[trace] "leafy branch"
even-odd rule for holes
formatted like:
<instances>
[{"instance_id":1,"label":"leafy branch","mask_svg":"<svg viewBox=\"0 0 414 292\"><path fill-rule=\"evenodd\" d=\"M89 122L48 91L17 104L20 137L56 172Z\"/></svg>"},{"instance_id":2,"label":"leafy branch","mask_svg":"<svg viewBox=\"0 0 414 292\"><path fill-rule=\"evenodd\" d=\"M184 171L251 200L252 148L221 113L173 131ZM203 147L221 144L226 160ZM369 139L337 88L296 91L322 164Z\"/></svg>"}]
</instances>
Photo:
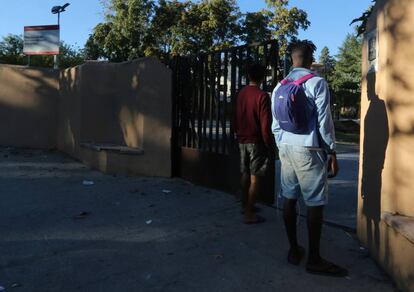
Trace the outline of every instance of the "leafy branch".
<instances>
[{"instance_id":1,"label":"leafy branch","mask_svg":"<svg viewBox=\"0 0 414 292\"><path fill-rule=\"evenodd\" d=\"M359 22L361 23L357 26L357 30L358 36L359 36L365 33L366 31L366 27L368 20L372 13L376 2L376 0L372 0L373 4L358 18L354 19L350 24L351 25Z\"/></svg>"}]
</instances>

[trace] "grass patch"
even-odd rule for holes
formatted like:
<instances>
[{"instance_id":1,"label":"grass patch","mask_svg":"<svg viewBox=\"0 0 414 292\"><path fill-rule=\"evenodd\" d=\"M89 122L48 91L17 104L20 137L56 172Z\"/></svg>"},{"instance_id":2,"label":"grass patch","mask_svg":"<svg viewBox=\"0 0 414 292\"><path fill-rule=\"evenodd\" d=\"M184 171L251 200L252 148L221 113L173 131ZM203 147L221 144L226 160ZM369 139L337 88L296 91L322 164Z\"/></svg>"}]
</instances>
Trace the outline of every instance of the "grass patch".
<instances>
[{"instance_id":1,"label":"grass patch","mask_svg":"<svg viewBox=\"0 0 414 292\"><path fill-rule=\"evenodd\" d=\"M344 121L335 121L335 126L336 138L337 142L351 143L358 144L359 144L360 140L360 127L359 123L356 122L351 120L346 120Z\"/></svg>"},{"instance_id":2,"label":"grass patch","mask_svg":"<svg viewBox=\"0 0 414 292\"><path fill-rule=\"evenodd\" d=\"M336 140L337 142L341 142L350 143L359 144L360 140L360 136L359 133L352 133L348 132L336 131Z\"/></svg>"}]
</instances>

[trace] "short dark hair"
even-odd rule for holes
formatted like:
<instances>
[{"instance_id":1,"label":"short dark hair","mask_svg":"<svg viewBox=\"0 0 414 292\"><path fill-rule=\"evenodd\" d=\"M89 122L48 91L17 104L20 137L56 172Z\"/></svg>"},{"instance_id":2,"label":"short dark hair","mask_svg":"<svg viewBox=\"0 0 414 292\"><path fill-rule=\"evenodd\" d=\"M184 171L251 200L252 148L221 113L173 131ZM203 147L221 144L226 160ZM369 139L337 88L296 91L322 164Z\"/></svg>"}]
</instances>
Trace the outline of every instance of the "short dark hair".
<instances>
[{"instance_id":1,"label":"short dark hair","mask_svg":"<svg viewBox=\"0 0 414 292\"><path fill-rule=\"evenodd\" d=\"M309 40L294 40L288 45L287 50L288 54L293 57L293 54L297 54L305 61L314 61L314 54L317 48L313 42Z\"/></svg>"},{"instance_id":2,"label":"short dark hair","mask_svg":"<svg viewBox=\"0 0 414 292\"><path fill-rule=\"evenodd\" d=\"M262 64L256 63L252 63L254 64L249 64L247 67L247 73L250 80L251 81L256 82L260 82L264 80L266 68Z\"/></svg>"}]
</instances>

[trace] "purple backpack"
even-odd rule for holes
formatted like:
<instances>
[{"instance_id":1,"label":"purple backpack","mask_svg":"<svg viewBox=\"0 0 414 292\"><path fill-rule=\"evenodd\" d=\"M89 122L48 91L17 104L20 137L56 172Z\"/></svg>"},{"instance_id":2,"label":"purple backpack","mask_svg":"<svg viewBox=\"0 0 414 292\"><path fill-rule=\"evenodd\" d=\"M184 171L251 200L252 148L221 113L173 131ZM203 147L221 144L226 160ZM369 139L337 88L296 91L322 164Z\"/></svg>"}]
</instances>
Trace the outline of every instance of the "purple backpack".
<instances>
[{"instance_id":1,"label":"purple backpack","mask_svg":"<svg viewBox=\"0 0 414 292\"><path fill-rule=\"evenodd\" d=\"M296 134L303 134L308 132L308 122L309 116L307 102L307 97L302 85L304 83L315 76L314 74L309 74L297 80L285 79L280 82L281 86L277 90L275 94L274 109L275 116L282 130Z\"/></svg>"}]
</instances>

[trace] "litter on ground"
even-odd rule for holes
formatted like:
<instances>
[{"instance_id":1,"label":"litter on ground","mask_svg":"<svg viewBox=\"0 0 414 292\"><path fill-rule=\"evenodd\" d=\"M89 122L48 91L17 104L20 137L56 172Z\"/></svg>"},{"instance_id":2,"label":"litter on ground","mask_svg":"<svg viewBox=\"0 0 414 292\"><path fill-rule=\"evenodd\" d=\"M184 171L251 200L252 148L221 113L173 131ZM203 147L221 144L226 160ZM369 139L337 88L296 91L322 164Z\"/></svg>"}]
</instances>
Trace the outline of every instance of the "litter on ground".
<instances>
[{"instance_id":1,"label":"litter on ground","mask_svg":"<svg viewBox=\"0 0 414 292\"><path fill-rule=\"evenodd\" d=\"M94 185L94 182L92 181L85 180L81 183L85 186L90 186Z\"/></svg>"}]
</instances>

